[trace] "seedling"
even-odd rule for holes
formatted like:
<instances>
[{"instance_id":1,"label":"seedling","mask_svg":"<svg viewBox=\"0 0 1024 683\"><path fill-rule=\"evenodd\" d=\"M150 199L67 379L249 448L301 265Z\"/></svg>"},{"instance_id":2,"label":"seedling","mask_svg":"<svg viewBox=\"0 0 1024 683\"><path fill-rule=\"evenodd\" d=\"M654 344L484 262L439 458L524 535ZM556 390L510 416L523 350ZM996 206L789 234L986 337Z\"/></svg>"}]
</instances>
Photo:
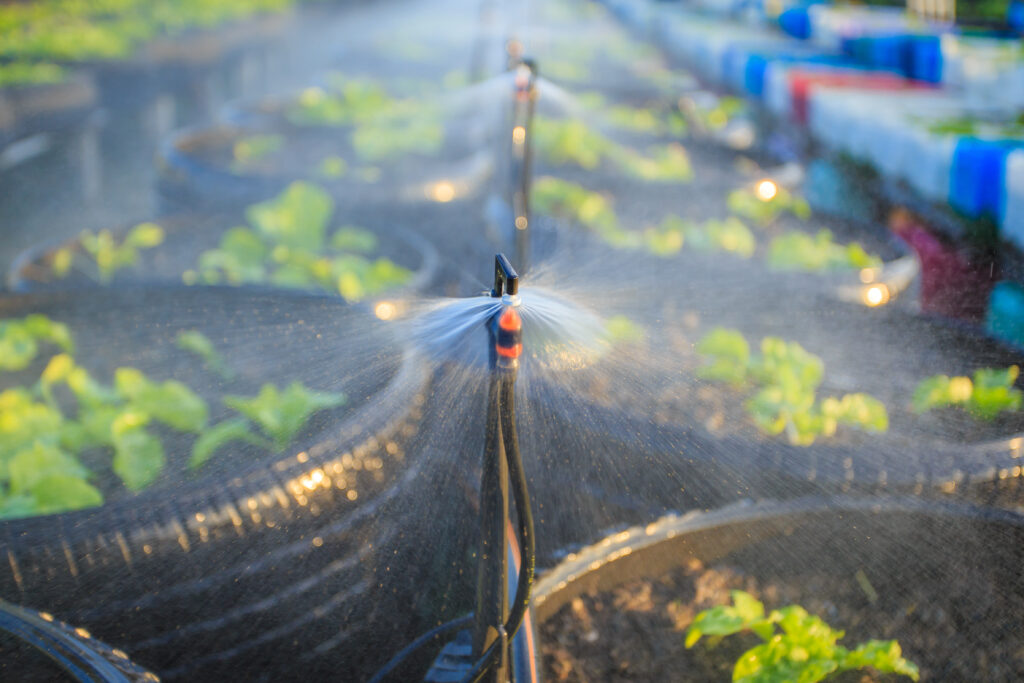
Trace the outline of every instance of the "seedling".
<instances>
[{"instance_id":1,"label":"seedling","mask_svg":"<svg viewBox=\"0 0 1024 683\"><path fill-rule=\"evenodd\" d=\"M221 422L203 433L195 442L189 464L190 468L198 468L213 456L222 446L234 441L240 441L275 452L282 451L305 426L313 415L322 410L343 405L348 399L343 393L312 392L299 382L294 382L281 392L273 384L264 384L257 397L226 396L223 402L243 416ZM253 431L253 426L257 427L262 434Z\"/></svg>"},{"instance_id":2,"label":"seedling","mask_svg":"<svg viewBox=\"0 0 1024 683\"><path fill-rule=\"evenodd\" d=\"M557 120L539 117L534 121L534 133L537 149L553 165L574 164L586 170L595 170L606 160L619 165L630 175L647 181L689 181L692 177L692 171L686 151L676 143L650 148L646 157L633 149L615 143L577 120Z\"/></svg>"},{"instance_id":3,"label":"seedling","mask_svg":"<svg viewBox=\"0 0 1024 683\"><path fill-rule=\"evenodd\" d=\"M202 359L208 369L220 376L223 380L230 381L235 377L235 373L227 364L212 342L207 337L197 330L185 330L178 333L176 341L178 347L195 355Z\"/></svg>"},{"instance_id":4,"label":"seedling","mask_svg":"<svg viewBox=\"0 0 1024 683\"><path fill-rule=\"evenodd\" d=\"M837 643L846 633L834 629L819 617L810 614L800 605L791 605L765 614L765 606L750 594L739 590L731 592L732 605L717 606L703 611L696 616L688 629L685 641L686 648L692 648L705 634L712 645L729 635L748 631L757 635L763 642L740 655L734 667L732 681L739 683L764 683L790 681L802 683L816 683L846 671L852 671L869 667L879 672L903 675L915 681L919 680L919 668L902 656L902 649L897 641L870 640L851 650Z\"/></svg>"},{"instance_id":5,"label":"seedling","mask_svg":"<svg viewBox=\"0 0 1024 683\"><path fill-rule=\"evenodd\" d=\"M635 246L639 244L639 237L623 230L609 200L602 194L588 190L580 185L549 176L545 176L535 180L532 190L531 201L534 209L540 212L563 217L576 222L595 232L605 241L614 246Z\"/></svg>"},{"instance_id":6,"label":"seedling","mask_svg":"<svg viewBox=\"0 0 1024 683\"><path fill-rule=\"evenodd\" d=\"M149 485L162 471L165 461L162 444L148 429L157 421L176 431L199 433L207 426L207 408L204 401L178 381L154 382L134 368L118 368L112 388L99 383L72 358L73 342L66 326L36 314L22 319L0 321L2 340L21 339L17 356L0 355L8 361L3 369L22 369L36 359L40 340L53 343L63 351L50 357L34 388L16 387L0 391L0 517L51 513L102 504L103 496L89 481L91 474L78 459L83 452L98 449L113 451L112 469L128 488L136 491ZM77 404L77 410L69 410L69 404Z\"/></svg>"},{"instance_id":7,"label":"seedling","mask_svg":"<svg viewBox=\"0 0 1024 683\"><path fill-rule=\"evenodd\" d=\"M767 257L768 265L774 269L785 270L824 271L824 270L878 268L883 264L879 257L867 253L859 243L853 242L844 246L833 242L831 231L821 230L814 236L798 231L789 231L775 238L771 243Z\"/></svg>"},{"instance_id":8,"label":"seedling","mask_svg":"<svg viewBox=\"0 0 1024 683\"><path fill-rule=\"evenodd\" d=\"M67 77L67 71L60 66L50 63L13 62L0 64L0 89L15 86L36 85L62 83Z\"/></svg>"},{"instance_id":9,"label":"seedling","mask_svg":"<svg viewBox=\"0 0 1024 683\"><path fill-rule=\"evenodd\" d=\"M342 126L369 120L387 112L394 106L395 102L379 85L370 81L348 78L343 80L335 78L337 94L316 87L307 89L302 92L297 103L288 110L287 117L292 124L303 126L319 125L324 126Z\"/></svg>"},{"instance_id":10,"label":"seedling","mask_svg":"<svg viewBox=\"0 0 1024 683\"><path fill-rule=\"evenodd\" d=\"M668 256L681 250L685 246L700 251L725 251L733 253L743 258L749 258L756 250L756 240L752 232L737 218L730 217L722 221L711 219L700 225L674 216L668 216L662 222L660 226L647 229L644 234L645 245L650 252L659 256Z\"/></svg>"},{"instance_id":11,"label":"seedling","mask_svg":"<svg viewBox=\"0 0 1024 683\"><path fill-rule=\"evenodd\" d=\"M746 341L738 331L716 327L697 344L697 351L710 361L698 370L698 376L712 381L727 382L737 387L752 384L758 391L745 405L758 428L769 434L785 434L792 445L812 445L818 436L832 437L840 424L876 433L888 431L888 416L885 407L878 399L863 393L847 394L840 398L830 397L817 401L816 392L824 376L824 365L820 358L808 352L798 344L773 337L762 339L760 356L753 356Z\"/></svg>"},{"instance_id":12,"label":"seedling","mask_svg":"<svg viewBox=\"0 0 1024 683\"><path fill-rule=\"evenodd\" d=\"M1019 366L1013 365L1005 369L994 369L984 368L976 370L972 379L965 376L936 375L922 381L915 389L912 403L914 411L920 414L936 408L951 406L962 406L976 418L988 421L996 419L1001 413L1020 410L1024 394L1014 386L1019 374Z\"/></svg>"},{"instance_id":13,"label":"seedling","mask_svg":"<svg viewBox=\"0 0 1024 683\"><path fill-rule=\"evenodd\" d=\"M236 172L244 172L256 166L281 149L285 141L284 136L276 134L259 134L244 137L236 141L233 146L233 157L232 170Z\"/></svg>"},{"instance_id":14,"label":"seedling","mask_svg":"<svg viewBox=\"0 0 1024 683\"><path fill-rule=\"evenodd\" d=\"M345 226L337 230L328 242L327 231L334 208L334 201L324 190L307 182L294 182L277 198L249 207L246 218L253 227L236 227L224 233L219 247L201 253L196 271L188 271L182 276L186 283L198 282L240 284L269 282L277 286L293 288L315 288L338 292L347 300L356 301L405 283L412 277L411 272L385 258L371 260L366 256L376 248L377 240L373 234L354 226Z\"/></svg>"},{"instance_id":15,"label":"seedling","mask_svg":"<svg viewBox=\"0 0 1024 683\"><path fill-rule=\"evenodd\" d=\"M777 219L782 213L789 213L802 220L810 219L811 212L810 207L804 198L790 193L786 188L774 185L774 193L759 193L755 188L743 188L735 190L728 195L727 202L729 210L760 225L769 225Z\"/></svg>"},{"instance_id":16,"label":"seedling","mask_svg":"<svg viewBox=\"0 0 1024 683\"><path fill-rule=\"evenodd\" d=\"M118 271L133 266L137 263L140 251L158 246L163 243L165 235L163 228L153 223L142 223L134 227L120 243L110 230L102 230L97 233L85 230L80 234L79 243L87 254L91 256L96 265L88 271L99 283L108 285ZM75 260L75 253L69 246L57 250L53 255L52 268L56 277L63 278L69 274Z\"/></svg>"}]
</instances>

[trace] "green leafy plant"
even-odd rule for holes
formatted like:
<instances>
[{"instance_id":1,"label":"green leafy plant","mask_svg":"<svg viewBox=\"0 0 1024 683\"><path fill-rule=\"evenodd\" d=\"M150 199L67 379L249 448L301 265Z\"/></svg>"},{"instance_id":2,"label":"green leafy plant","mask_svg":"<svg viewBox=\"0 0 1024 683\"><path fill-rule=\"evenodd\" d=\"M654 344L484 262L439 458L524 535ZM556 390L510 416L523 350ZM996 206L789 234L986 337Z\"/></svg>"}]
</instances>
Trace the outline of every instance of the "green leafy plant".
<instances>
[{"instance_id":1,"label":"green leafy plant","mask_svg":"<svg viewBox=\"0 0 1024 683\"><path fill-rule=\"evenodd\" d=\"M347 397L341 393L318 392L310 390L299 382L294 382L281 392L272 384L263 385L258 395L251 398L239 396L224 396L224 403L242 415L219 423L202 434L195 442L189 464L191 468L200 467L216 454L218 450L230 442L239 441L275 452L283 450L305 426L313 415L325 409L341 406L347 402ZM260 433L253 430L254 425Z\"/></svg>"},{"instance_id":2,"label":"green leafy plant","mask_svg":"<svg viewBox=\"0 0 1024 683\"><path fill-rule=\"evenodd\" d=\"M318 87L308 88L301 93L297 102L289 108L286 115L289 121L296 125L307 126L315 125L330 126L342 126L365 121L389 112L395 105L395 101L377 83L367 80L336 76L332 81L333 86L329 91Z\"/></svg>"},{"instance_id":3,"label":"green leafy plant","mask_svg":"<svg viewBox=\"0 0 1024 683\"><path fill-rule=\"evenodd\" d=\"M408 154L433 155L439 151L444 139L444 130L439 120L424 111L417 116L387 118L383 117L357 125L352 134L352 145L357 155L365 161L376 162L393 159Z\"/></svg>"},{"instance_id":4,"label":"green leafy plant","mask_svg":"<svg viewBox=\"0 0 1024 683\"><path fill-rule=\"evenodd\" d=\"M412 276L411 272L386 258L371 259L365 256L376 248L377 242L374 234L353 226L340 227L328 241L327 231L334 209L334 201L324 190L312 184L300 181L292 184L278 197L249 207L247 217L252 227L235 227L222 236L220 247L201 253L196 271L188 271L182 276L186 283L198 282L239 284L268 282L277 286L295 288L315 288L337 292L350 301L356 301L406 283Z\"/></svg>"},{"instance_id":5,"label":"green leafy plant","mask_svg":"<svg viewBox=\"0 0 1024 683\"><path fill-rule=\"evenodd\" d=\"M235 373L228 365L211 340L198 330L184 330L179 332L176 338L176 343L179 348L194 354L204 362L207 368L218 375L223 379L229 381L235 378Z\"/></svg>"},{"instance_id":6,"label":"green leafy plant","mask_svg":"<svg viewBox=\"0 0 1024 683\"><path fill-rule=\"evenodd\" d=\"M1014 386L1019 374L1019 366L1014 365L1004 369L994 369L984 368L976 370L972 378L961 376L936 375L922 381L915 389L912 401L914 412L923 413L936 408L950 406L962 406L978 419L991 421L1004 412L1020 410L1024 394Z\"/></svg>"},{"instance_id":7,"label":"green leafy plant","mask_svg":"<svg viewBox=\"0 0 1024 683\"><path fill-rule=\"evenodd\" d=\"M39 359L39 342L46 341L61 351L50 357L33 388L15 387L0 392L0 516L21 516L53 513L101 504L104 496L89 480L93 475L79 460L82 453L99 449L112 453L111 468L129 490L138 490L151 484L165 467L164 446L151 429L157 424L184 433L201 433L206 427L208 412L206 403L185 385L174 380L155 382L135 368L117 368L112 386L103 385L73 359L73 341L67 327L38 314L19 319L0 321L0 343L17 340L18 353L13 357L1 352L5 370L20 370Z\"/></svg>"},{"instance_id":8,"label":"green leafy plant","mask_svg":"<svg viewBox=\"0 0 1024 683\"><path fill-rule=\"evenodd\" d=\"M532 206L539 212L563 217L581 224L594 232L610 245L622 247L634 247L640 245L640 237L622 229L610 201L604 195L589 190L577 184L545 175L533 183L531 194Z\"/></svg>"},{"instance_id":9,"label":"green leafy plant","mask_svg":"<svg viewBox=\"0 0 1024 683\"><path fill-rule=\"evenodd\" d=\"M705 365L698 370L698 376L708 380L726 382L738 387L753 383L757 393L746 402L746 409L759 429L772 435L785 433L792 445L811 445L819 436L830 437L843 425L875 433L885 432L888 428L888 415L884 405L877 399L865 393L847 394L840 398L828 397L819 401L816 392L824 377L824 365L820 358L808 352L795 342L788 342L776 337L766 337L761 341L760 355L752 355L746 341L738 331L716 327L697 343L697 352L707 358Z\"/></svg>"},{"instance_id":10,"label":"green leafy plant","mask_svg":"<svg viewBox=\"0 0 1024 683\"><path fill-rule=\"evenodd\" d=\"M743 188L732 191L728 196L727 201L729 210L738 215L761 225L767 225L773 222L783 213L789 213L802 220L810 219L811 212L810 207L804 199L791 193L785 188L771 184L772 191L762 194L755 189Z\"/></svg>"},{"instance_id":11,"label":"green leafy plant","mask_svg":"<svg viewBox=\"0 0 1024 683\"><path fill-rule=\"evenodd\" d=\"M763 642L740 655L734 667L732 681L739 683L766 683L776 681L790 681L802 683L815 683L840 673L869 667L879 672L900 674L915 681L919 680L919 668L904 657L897 641L869 640L851 650L837 643L846 633L834 629L819 617L810 614L800 605L790 605L766 614L764 604L744 591L731 591L732 605L717 606L703 611L696 616L688 629L685 641L686 648L693 647L702 637L709 636L709 642L717 642L726 636L748 631L757 635Z\"/></svg>"},{"instance_id":12,"label":"green leafy plant","mask_svg":"<svg viewBox=\"0 0 1024 683\"><path fill-rule=\"evenodd\" d=\"M711 219L699 225L675 216L667 216L658 227L648 228L644 234L644 244L650 252L659 256L668 256L681 250L684 244L697 251L724 251L733 253L743 258L749 258L756 250L756 239L753 234L739 219L732 217L720 221Z\"/></svg>"},{"instance_id":13,"label":"green leafy plant","mask_svg":"<svg viewBox=\"0 0 1024 683\"><path fill-rule=\"evenodd\" d=\"M118 271L136 265L141 250L153 248L163 243L165 236L163 228L156 224L147 222L136 225L120 242L110 230L102 230L97 233L85 230L80 234L79 243L84 251L91 257L95 265L87 270L101 284L109 284ZM51 266L56 278L65 278L71 271L76 255L72 247L64 247L54 252Z\"/></svg>"},{"instance_id":14,"label":"green leafy plant","mask_svg":"<svg viewBox=\"0 0 1024 683\"><path fill-rule=\"evenodd\" d=\"M694 114L702 127L712 132L724 129L732 119L746 110L747 106L742 98L728 96L718 98L712 106L694 107Z\"/></svg>"},{"instance_id":15,"label":"green leafy plant","mask_svg":"<svg viewBox=\"0 0 1024 683\"><path fill-rule=\"evenodd\" d=\"M853 242L844 246L833 242L831 231L821 230L814 236L798 231L789 231L773 239L770 245L767 257L769 267L781 270L794 270L817 271L837 269L849 269L876 268L882 265L881 258L867 253L859 243Z\"/></svg>"},{"instance_id":16,"label":"green leafy plant","mask_svg":"<svg viewBox=\"0 0 1024 683\"><path fill-rule=\"evenodd\" d=\"M586 170L595 170L606 160L619 165L626 173L647 181L689 181L692 177L692 169L684 148L676 143L650 148L646 156L631 148L620 145L591 129L580 120L559 120L542 117L536 117L533 132L537 152L554 165L574 164Z\"/></svg>"},{"instance_id":17,"label":"green leafy plant","mask_svg":"<svg viewBox=\"0 0 1024 683\"><path fill-rule=\"evenodd\" d=\"M67 79L67 71L59 65L45 62L35 62L20 61L9 63L0 63L0 89L14 86L37 85L61 83Z\"/></svg>"},{"instance_id":18,"label":"green leafy plant","mask_svg":"<svg viewBox=\"0 0 1024 683\"><path fill-rule=\"evenodd\" d=\"M41 314L33 314L21 319L0 320L0 370L14 371L26 368L38 355L41 343L49 343L70 354L74 352L74 344L68 327L62 323L56 322Z\"/></svg>"},{"instance_id":19,"label":"green leafy plant","mask_svg":"<svg viewBox=\"0 0 1024 683\"><path fill-rule=\"evenodd\" d=\"M232 170L236 172L245 172L256 166L281 149L285 142L284 136L277 134L256 134L243 137L237 140L232 147Z\"/></svg>"}]
</instances>

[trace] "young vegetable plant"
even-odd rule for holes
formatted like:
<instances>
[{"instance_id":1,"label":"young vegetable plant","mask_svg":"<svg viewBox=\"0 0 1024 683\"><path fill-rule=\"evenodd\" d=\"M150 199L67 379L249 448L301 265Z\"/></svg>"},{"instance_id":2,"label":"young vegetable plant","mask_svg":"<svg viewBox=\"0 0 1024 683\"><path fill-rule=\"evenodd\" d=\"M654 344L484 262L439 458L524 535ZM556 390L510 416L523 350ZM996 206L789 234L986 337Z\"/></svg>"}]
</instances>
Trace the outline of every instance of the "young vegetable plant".
<instances>
[{"instance_id":1,"label":"young vegetable plant","mask_svg":"<svg viewBox=\"0 0 1024 683\"><path fill-rule=\"evenodd\" d=\"M984 368L976 370L972 378L961 376L936 375L922 381L915 389L912 402L914 411L920 414L936 408L951 406L962 406L976 418L988 421L994 420L1004 412L1018 411L1021 407L1024 393L1013 386L1019 375L1019 366L1013 365L1005 369L994 369Z\"/></svg>"},{"instance_id":2,"label":"young vegetable plant","mask_svg":"<svg viewBox=\"0 0 1024 683\"><path fill-rule=\"evenodd\" d=\"M660 226L647 229L644 234L645 245L650 252L659 256L668 256L678 252L686 245L698 251L725 251L733 253L743 258L749 258L756 250L756 240L752 232L737 218L730 217L722 221L710 219L701 225L673 216L668 216L662 222Z\"/></svg>"},{"instance_id":3,"label":"young vegetable plant","mask_svg":"<svg viewBox=\"0 0 1024 683\"><path fill-rule=\"evenodd\" d=\"M234 143L232 150L233 161L231 167L233 172L245 172L260 164L283 147L285 140L284 136L277 134L257 134L241 138Z\"/></svg>"},{"instance_id":4,"label":"young vegetable plant","mask_svg":"<svg viewBox=\"0 0 1024 683\"><path fill-rule=\"evenodd\" d=\"M357 301L405 283L413 276L411 272L386 258L371 259L366 256L377 248L377 239L372 233L353 226L340 227L328 241L327 230L335 207L331 196L315 185L300 181L292 184L277 198L248 207L247 218L252 227L236 227L224 233L219 247L200 254L197 269L183 274L184 282L227 283L232 284L267 283L290 288L312 288L338 292L348 301Z\"/></svg>"},{"instance_id":5,"label":"young vegetable plant","mask_svg":"<svg viewBox=\"0 0 1024 683\"><path fill-rule=\"evenodd\" d=\"M768 181L760 183L757 188L743 188L732 191L728 196L727 203L729 210L760 225L769 225L784 213L789 213L802 220L810 219L811 212L810 207L805 199L791 193L785 188Z\"/></svg>"},{"instance_id":6,"label":"young vegetable plant","mask_svg":"<svg viewBox=\"0 0 1024 683\"><path fill-rule=\"evenodd\" d=\"M150 429L157 423L183 433L202 433L208 418L207 404L182 383L172 380L156 383L134 368L117 368L112 387L101 384L73 359L74 344L67 327L38 314L21 319L0 321L0 356L4 370L22 370L41 358L40 349L50 346L61 351L50 357L33 388L13 387L0 392L0 517L24 516L72 510L102 504L103 496L89 480L93 476L79 458L84 453L98 450L112 453L111 468L128 488L136 491L150 485L165 467L164 446Z\"/></svg>"},{"instance_id":7,"label":"young vegetable plant","mask_svg":"<svg viewBox=\"0 0 1024 683\"><path fill-rule=\"evenodd\" d=\"M534 137L537 150L553 165L574 164L586 170L595 170L606 160L618 165L628 174L647 181L677 181L684 182L692 179L692 169L684 148L676 143L649 148L647 157L633 149L616 143L590 128L578 120L560 120L538 117L534 123Z\"/></svg>"},{"instance_id":8,"label":"young vegetable plant","mask_svg":"<svg viewBox=\"0 0 1024 683\"><path fill-rule=\"evenodd\" d=\"M894 640L869 640L851 650L837 643L846 633L834 629L819 617L810 614L800 605L790 605L766 614L764 604L745 591L731 591L732 605L717 606L703 611L696 616L688 629L685 641L686 648L692 648L704 635L712 645L728 635L749 631L757 635L763 642L742 654L734 665L732 680L737 683L764 683L790 681L802 683L815 683L844 672L870 668L882 673L898 674L919 681L919 669L914 663L904 658L899 643Z\"/></svg>"},{"instance_id":9,"label":"young vegetable plant","mask_svg":"<svg viewBox=\"0 0 1024 683\"><path fill-rule=\"evenodd\" d=\"M591 191L575 183L548 176L543 176L535 181L532 188L531 199L535 208L539 212L562 217L577 222L591 230L612 246L623 247L636 247L640 245L640 237L622 229L609 199L599 193Z\"/></svg>"},{"instance_id":10,"label":"young vegetable plant","mask_svg":"<svg viewBox=\"0 0 1024 683\"><path fill-rule=\"evenodd\" d=\"M712 381L727 382L739 388L752 383L758 391L746 404L747 410L760 430L772 435L785 433L791 445L812 445L819 436L830 437L836 433L838 426L845 425L876 433L888 431L888 416L885 407L878 399L863 393L847 394L840 398L829 397L819 401L816 392L824 376L824 365L820 358L808 352L795 342L789 342L772 336L762 339L760 355L753 355L744 337L736 330L717 328L707 334L697 345L697 351L709 360L698 372L698 376Z\"/></svg>"},{"instance_id":11,"label":"young vegetable plant","mask_svg":"<svg viewBox=\"0 0 1024 683\"><path fill-rule=\"evenodd\" d=\"M110 230L102 230L97 233L85 230L80 234L79 243L84 251L92 257L95 266L86 271L100 283L106 285L110 283L117 271L134 266L138 261L140 251L156 247L163 243L165 236L163 228L153 223L143 223L135 226L120 243ZM52 258L52 270L57 278L64 278L70 273L76 254L72 248L67 247L56 250Z\"/></svg>"},{"instance_id":12,"label":"young vegetable plant","mask_svg":"<svg viewBox=\"0 0 1024 683\"><path fill-rule=\"evenodd\" d=\"M325 409L341 406L347 402L347 397L341 393L317 392L308 389L299 382L293 382L283 392L271 384L264 384L257 397L225 396L224 403L243 416L221 422L200 436L194 445L189 465L194 468L201 466L223 446L230 442L239 440L277 452L284 450L314 414ZM262 434L256 434L251 430L254 424Z\"/></svg>"},{"instance_id":13,"label":"young vegetable plant","mask_svg":"<svg viewBox=\"0 0 1024 683\"><path fill-rule=\"evenodd\" d=\"M822 271L826 270L876 268L882 266L882 260L878 257L867 253L859 243L853 242L844 246L833 242L831 231L821 230L814 236L798 231L789 231L773 239L770 245L767 260L769 267L780 270Z\"/></svg>"}]
</instances>

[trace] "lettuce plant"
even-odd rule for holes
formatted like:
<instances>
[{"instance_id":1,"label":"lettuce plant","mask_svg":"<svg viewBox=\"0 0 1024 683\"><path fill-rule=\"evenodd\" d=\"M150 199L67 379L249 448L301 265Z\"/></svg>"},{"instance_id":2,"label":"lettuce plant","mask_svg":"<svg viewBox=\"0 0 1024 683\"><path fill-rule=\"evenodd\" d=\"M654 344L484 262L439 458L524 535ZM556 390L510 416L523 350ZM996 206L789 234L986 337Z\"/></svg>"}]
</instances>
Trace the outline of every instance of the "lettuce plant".
<instances>
[{"instance_id":1,"label":"lettuce plant","mask_svg":"<svg viewBox=\"0 0 1024 683\"><path fill-rule=\"evenodd\" d=\"M224 403L239 413L241 417L225 420L204 433L196 440L189 465L193 468L199 467L212 457L222 446L234 441L242 441L275 452L283 451L314 414L322 410L344 405L348 398L342 393L317 392L308 389L299 382L294 382L281 392L272 384L265 384L256 397L224 396ZM260 435L253 431L252 426L258 427Z\"/></svg>"},{"instance_id":2,"label":"lettuce plant","mask_svg":"<svg viewBox=\"0 0 1024 683\"><path fill-rule=\"evenodd\" d=\"M961 406L978 419L992 421L1004 412L1020 410L1024 393L1013 386L1019 375L1019 366L1013 365L1005 369L994 369L984 368L976 370L972 378L960 376L935 375L920 382L914 392L912 402L914 412L923 413L936 408L950 406Z\"/></svg>"},{"instance_id":3,"label":"lettuce plant","mask_svg":"<svg viewBox=\"0 0 1024 683\"><path fill-rule=\"evenodd\" d=\"M811 212L809 204L803 198L793 194L783 187L777 186L772 196L767 199L760 197L755 190L748 188L743 188L732 191L728 196L727 203L729 210L741 217L746 218L760 225L767 225L773 222L783 213L789 213L802 220L810 219Z\"/></svg>"},{"instance_id":4,"label":"lettuce plant","mask_svg":"<svg viewBox=\"0 0 1024 683\"><path fill-rule=\"evenodd\" d=\"M876 268L882 265L881 258L867 253L859 243L853 242L844 246L833 242L831 231L821 230L814 236L798 231L789 231L773 239L769 247L767 262L770 267L780 270L820 271L838 269L849 269Z\"/></svg>"},{"instance_id":5,"label":"lettuce plant","mask_svg":"<svg viewBox=\"0 0 1024 683\"><path fill-rule=\"evenodd\" d=\"M692 169L684 148L676 143L648 148L646 156L631 148L618 144L595 131L579 120L557 120L538 116L534 122L533 133L537 151L554 165L572 164L587 170L595 170L605 161L617 164L628 174L647 181L689 181L692 177Z\"/></svg>"},{"instance_id":6,"label":"lettuce plant","mask_svg":"<svg viewBox=\"0 0 1024 683\"><path fill-rule=\"evenodd\" d=\"M753 234L739 219L732 217L722 220L710 219L701 225L675 216L667 216L658 227L648 228L644 234L644 242L647 249L652 253L659 256L668 256L678 252L686 245L690 248L700 251L724 251L733 253L743 258L749 258L756 250L756 239Z\"/></svg>"},{"instance_id":7,"label":"lettuce plant","mask_svg":"<svg viewBox=\"0 0 1024 683\"><path fill-rule=\"evenodd\" d=\"M85 270L101 284L106 285L110 283L117 271L134 266L138 261L140 251L156 247L163 243L165 236L163 228L156 224L147 222L136 225L120 242L110 230L102 230L97 233L85 230L80 234L79 243L84 251L91 257L94 265ZM65 247L55 251L52 258L52 269L56 278L64 278L71 272L76 255L72 247Z\"/></svg>"},{"instance_id":8,"label":"lettuce plant","mask_svg":"<svg viewBox=\"0 0 1024 683\"><path fill-rule=\"evenodd\" d=\"M726 382L738 387L753 385L757 392L746 402L746 409L760 430L772 435L785 433L792 445L811 445L819 436L832 437L840 424L875 433L885 432L888 428L888 415L884 405L878 399L863 393L846 394L840 398L828 397L819 401L816 392L824 376L824 365L820 358L808 352L795 342L788 342L776 337L767 337L762 340L759 356L752 354L744 337L736 330L716 328L698 342L696 350L708 360L698 371L698 376L713 381Z\"/></svg>"},{"instance_id":9,"label":"lettuce plant","mask_svg":"<svg viewBox=\"0 0 1024 683\"><path fill-rule=\"evenodd\" d=\"M234 172L243 173L253 168L281 149L285 142L284 136L277 134L255 134L240 138L234 144L232 150L233 161L231 167Z\"/></svg>"},{"instance_id":10,"label":"lettuce plant","mask_svg":"<svg viewBox=\"0 0 1024 683\"><path fill-rule=\"evenodd\" d=\"M0 392L0 517L53 513L101 504L104 497L90 481L92 475L79 459L82 453L99 449L112 453L111 468L128 488L136 491L151 484L166 465L163 445L150 429L157 423L183 433L199 433L205 428L208 416L206 403L186 386L174 380L156 383L134 368L118 368L112 386L102 385L72 357L74 345L67 327L38 314L19 319L0 321L0 345L14 341L19 351L16 355L0 354L6 361L1 369L19 370L40 359L40 342L49 343L61 351L50 357L33 388L13 387ZM25 333L33 343L25 344Z\"/></svg>"},{"instance_id":11,"label":"lettuce plant","mask_svg":"<svg viewBox=\"0 0 1024 683\"><path fill-rule=\"evenodd\" d=\"M226 283L232 284L267 283L290 288L314 288L337 292L350 301L358 301L407 282L412 276L410 271L385 258L371 259L367 255L376 249L377 241L373 234L353 226L338 228L329 239L327 232L334 210L334 201L323 189L302 181L291 184L279 197L248 207L247 217L251 227L236 227L223 234L219 247L201 253L196 271L187 271L183 276L185 282Z\"/></svg>"},{"instance_id":12,"label":"lettuce plant","mask_svg":"<svg viewBox=\"0 0 1024 683\"><path fill-rule=\"evenodd\" d=\"M850 650L838 643L846 633L834 629L819 617L810 614L800 605L792 605L766 613L763 603L744 591L731 591L732 605L716 606L698 614L689 627L685 640L686 648L692 648L703 636L709 636L709 642L716 643L724 637L742 632L752 632L763 642L741 654L734 667L732 680L737 683L766 683L776 681L790 681L802 683L815 683L846 671L852 671L869 667L879 672L903 675L915 681L919 680L919 668L904 657L897 641L870 640Z\"/></svg>"}]
</instances>

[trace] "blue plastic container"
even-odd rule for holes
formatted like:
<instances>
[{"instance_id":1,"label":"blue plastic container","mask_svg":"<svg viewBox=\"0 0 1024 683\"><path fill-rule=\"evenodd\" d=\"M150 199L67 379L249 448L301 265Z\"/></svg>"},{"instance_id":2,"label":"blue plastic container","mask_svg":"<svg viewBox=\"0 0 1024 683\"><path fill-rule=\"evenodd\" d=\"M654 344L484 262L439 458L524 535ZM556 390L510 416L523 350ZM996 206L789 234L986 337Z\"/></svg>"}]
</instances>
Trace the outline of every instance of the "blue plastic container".
<instances>
[{"instance_id":1,"label":"blue plastic container","mask_svg":"<svg viewBox=\"0 0 1024 683\"><path fill-rule=\"evenodd\" d=\"M1005 197L1005 179L1006 157L1014 149L1024 146L1024 142L1012 140L985 140L969 137L962 137L954 150L949 189L949 202L957 210L969 217L989 216L998 220L1001 215Z\"/></svg>"},{"instance_id":2,"label":"blue plastic container","mask_svg":"<svg viewBox=\"0 0 1024 683\"><path fill-rule=\"evenodd\" d=\"M1003 281L996 284L991 293L985 324L987 331L993 336L1019 347L1024 347L1024 287L1014 282Z\"/></svg>"}]
</instances>

